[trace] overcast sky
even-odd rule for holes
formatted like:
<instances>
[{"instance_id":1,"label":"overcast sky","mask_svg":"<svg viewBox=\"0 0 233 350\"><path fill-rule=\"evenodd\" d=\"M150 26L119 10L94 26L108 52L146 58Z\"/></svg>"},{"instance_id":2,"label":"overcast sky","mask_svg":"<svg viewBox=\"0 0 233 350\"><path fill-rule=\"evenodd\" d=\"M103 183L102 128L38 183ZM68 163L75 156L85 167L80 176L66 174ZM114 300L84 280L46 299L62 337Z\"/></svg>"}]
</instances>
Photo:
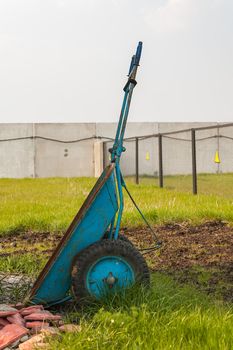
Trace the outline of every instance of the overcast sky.
<instances>
[{"instance_id":1,"label":"overcast sky","mask_svg":"<svg viewBox=\"0 0 233 350\"><path fill-rule=\"evenodd\" d=\"M233 0L67 0L0 0L0 122L44 122L117 121L123 96L122 91L131 57L139 40L144 42L142 58L130 113L130 121L233 121Z\"/></svg>"}]
</instances>

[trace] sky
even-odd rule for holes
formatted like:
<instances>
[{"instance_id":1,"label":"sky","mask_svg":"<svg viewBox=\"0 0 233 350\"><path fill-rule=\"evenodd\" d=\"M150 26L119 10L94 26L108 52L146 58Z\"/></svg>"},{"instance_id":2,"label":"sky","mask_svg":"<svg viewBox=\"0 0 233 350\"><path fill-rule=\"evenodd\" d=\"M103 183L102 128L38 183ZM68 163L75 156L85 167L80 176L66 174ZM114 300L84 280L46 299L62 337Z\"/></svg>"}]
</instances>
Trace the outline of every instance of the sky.
<instances>
[{"instance_id":1,"label":"sky","mask_svg":"<svg viewBox=\"0 0 233 350\"><path fill-rule=\"evenodd\" d=\"M143 41L143 51L129 117L129 121L158 121L162 122L195 121L211 121L226 122L233 121L233 0L65 0L0 0L0 122L110 122L118 120L129 63L139 41Z\"/></svg>"}]
</instances>

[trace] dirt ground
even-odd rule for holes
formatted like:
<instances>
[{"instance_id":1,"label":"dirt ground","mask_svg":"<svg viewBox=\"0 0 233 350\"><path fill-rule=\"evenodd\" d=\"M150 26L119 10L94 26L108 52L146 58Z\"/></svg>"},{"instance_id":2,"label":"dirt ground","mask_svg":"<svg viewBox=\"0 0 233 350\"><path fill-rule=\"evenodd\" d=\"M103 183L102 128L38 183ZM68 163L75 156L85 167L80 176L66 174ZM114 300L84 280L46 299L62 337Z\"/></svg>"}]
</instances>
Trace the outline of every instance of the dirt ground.
<instances>
[{"instance_id":1,"label":"dirt ground","mask_svg":"<svg viewBox=\"0 0 233 350\"><path fill-rule=\"evenodd\" d=\"M147 254L146 258L151 269L169 274L182 283L187 282L193 284L198 288L208 293L212 293L226 301L233 302L233 228L223 222L211 221L198 226L193 226L186 223L182 224L170 224L155 227L155 230L163 244L162 248L158 251ZM60 239L60 235L45 233L37 233L29 232L18 236L1 238L0 243L1 247L0 252L0 257L6 257L13 254L25 254L25 252L33 252L49 256ZM153 245L153 241L150 231L144 228L131 229L123 228L122 233L126 235L138 248L143 248Z\"/></svg>"},{"instance_id":2,"label":"dirt ground","mask_svg":"<svg viewBox=\"0 0 233 350\"><path fill-rule=\"evenodd\" d=\"M158 270L172 275L181 282L187 282L193 284L200 289L209 293L213 293L227 301L233 302L233 228L223 222L217 221L213 221L204 223L198 226L193 226L186 224L170 224L154 228L156 232L161 240L163 241L163 245L159 252L153 253L146 255L147 260L152 270ZM144 247L153 243L151 235L149 231L144 229L135 230L125 230L125 234L139 247Z\"/></svg>"}]
</instances>

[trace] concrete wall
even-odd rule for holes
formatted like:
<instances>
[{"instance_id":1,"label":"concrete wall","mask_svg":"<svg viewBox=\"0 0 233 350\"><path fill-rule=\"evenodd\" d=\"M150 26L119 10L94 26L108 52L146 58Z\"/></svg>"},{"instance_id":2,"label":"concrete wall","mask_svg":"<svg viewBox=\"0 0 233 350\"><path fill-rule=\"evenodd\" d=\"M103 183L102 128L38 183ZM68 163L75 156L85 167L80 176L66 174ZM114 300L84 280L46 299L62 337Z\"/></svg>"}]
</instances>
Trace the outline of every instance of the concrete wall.
<instances>
[{"instance_id":1,"label":"concrete wall","mask_svg":"<svg viewBox=\"0 0 233 350\"><path fill-rule=\"evenodd\" d=\"M192 172L192 155L191 142L186 140L191 140L191 132L185 132L180 134L174 134L167 138L163 137L163 153L164 175L189 174ZM200 173L210 173L215 172L216 166L214 162L214 154L217 148L217 143L216 139L211 139L200 141L197 140L211 136L216 135L217 129L209 130L196 132L197 171ZM169 131L175 131L177 130L216 125L216 123L159 123L159 132L162 133ZM176 139L182 139L185 141L178 140Z\"/></svg>"},{"instance_id":2,"label":"concrete wall","mask_svg":"<svg viewBox=\"0 0 233 350\"><path fill-rule=\"evenodd\" d=\"M34 140L30 139L21 140L9 141L0 142L0 176L5 178L10 177L18 178L29 177L34 177L34 155L35 149L34 144ZM33 134L33 130L34 126L31 124L1 124L0 129L0 140L24 137L31 137Z\"/></svg>"},{"instance_id":3,"label":"concrete wall","mask_svg":"<svg viewBox=\"0 0 233 350\"><path fill-rule=\"evenodd\" d=\"M218 134L217 128L212 130L205 130L196 132L197 169L198 173L216 173L217 171L228 172L233 172L233 141L222 138L219 139L215 138L209 138ZM163 165L164 175L191 174L192 170L192 164L191 131L172 135L167 137L163 137ZM162 133L184 129L216 125L216 123L129 123L128 128L126 133L126 137L134 136L138 136L156 133ZM139 175L158 175L158 139L153 138L139 141ZM125 175L133 175L135 172L135 141L125 142L127 151L122 158L122 168ZM219 130L220 135L224 135L233 137L233 127L225 128ZM220 166L214 162L215 153L218 149L221 160ZM109 159L107 149L113 143L109 142L105 152L105 159ZM110 124L103 126L106 136L110 130L108 131ZM111 123L111 130L114 130L116 126ZM101 123L99 132L103 131Z\"/></svg>"},{"instance_id":4,"label":"concrete wall","mask_svg":"<svg viewBox=\"0 0 233 350\"><path fill-rule=\"evenodd\" d=\"M233 166L233 141L229 139L221 138L219 140L219 151L221 163L219 165L219 171L226 172L232 172ZM233 127L228 127L230 128L225 128L221 130L220 134L225 136L232 137L233 137Z\"/></svg>"},{"instance_id":5,"label":"concrete wall","mask_svg":"<svg viewBox=\"0 0 233 350\"><path fill-rule=\"evenodd\" d=\"M140 141L139 150L139 173L141 174L154 175L158 166L156 162L157 160L155 156L157 148L157 143L156 139L149 139L147 140ZM125 138L145 135L154 134L158 133L158 123L128 123L125 134ZM122 170L125 175L131 175L135 173L135 141L126 141L124 145L126 148L126 153L122 154L121 163ZM117 123L98 123L96 126L96 132L98 136L106 136L114 138L117 126ZM105 152L104 156L107 165L109 158L109 154L108 149L112 146L112 142L108 142L105 148ZM149 153L150 160L146 160L146 154Z\"/></svg>"},{"instance_id":6,"label":"concrete wall","mask_svg":"<svg viewBox=\"0 0 233 350\"><path fill-rule=\"evenodd\" d=\"M63 177L94 176L94 140L88 140L77 143L67 143L67 144L40 139L36 139L36 152L35 171L36 177L50 177L59 176ZM95 134L95 123L89 123L82 124L74 123L53 123L46 124L43 123L35 125L35 135L50 138L67 141L93 137Z\"/></svg>"},{"instance_id":7,"label":"concrete wall","mask_svg":"<svg viewBox=\"0 0 233 350\"><path fill-rule=\"evenodd\" d=\"M0 129L0 177L11 177L15 178L30 177L56 177L97 176L101 169L102 154L96 154L102 151L102 144L94 145L98 141L93 139L94 136L114 138L117 124L113 123L83 123L23 124L1 124ZM233 141L225 138L208 138L217 135L218 129L199 131L196 134L197 142L197 169L199 173L233 172ZM190 132L179 134L171 135L172 139L163 137L163 159L165 175L182 174L190 174L192 169L191 164L191 151ZM215 123L128 123L125 137L132 137L204 126L217 124ZM157 137L139 141L139 175L149 175L153 176L158 174L158 142ZM122 157L122 170L125 175L135 175L135 141L125 141L126 152ZM82 142L64 143L43 139L33 139L32 136L68 141L86 138L91 138ZM219 129L219 134L233 138L233 127ZM109 162L109 154L107 150L113 142L107 142L104 153L105 165ZM215 151L219 151L221 162L218 166L214 161ZM27 137L29 139L1 141L1 140L22 138ZM207 139L198 142L203 138Z\"/></svg>"}]
</instances>

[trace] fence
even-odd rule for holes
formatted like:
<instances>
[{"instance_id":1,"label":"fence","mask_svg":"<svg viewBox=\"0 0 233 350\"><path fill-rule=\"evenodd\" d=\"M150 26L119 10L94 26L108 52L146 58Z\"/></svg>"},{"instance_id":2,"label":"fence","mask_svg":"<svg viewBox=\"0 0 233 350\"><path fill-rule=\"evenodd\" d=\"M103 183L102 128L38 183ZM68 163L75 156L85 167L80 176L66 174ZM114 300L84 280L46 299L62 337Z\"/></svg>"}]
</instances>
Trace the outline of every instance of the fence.
<instances>
[{"instance_id":1,"label":"fence","mask_svg":"<svg viewBox=\"0 0 233 350\"><path fill-rule=\"evenodd\" d=\"M218 166L218 171L219 173L220 155L220 140L224 139L229 141L233 141L233 137L228 135L224 135L220 134L220 129L233 127L233 123L228 123L222 124L201 127L191 128L173 131L154 134L138 137L134 137L126 138L125 142L135 142L135 181L138 185L140 180L139 171L139 159L140 141L151 139L157 139L158 157L158 183L160 188L164 188L164 157L163 144L165 140L171 140L189 143L191 147L191 151L190 153L191 157L192 181L192 190L193 194L197 194L198 190L197 175L197 143L203 142L207 140L217 139L217 145L215 155L215 162ZM210 135L206 136L197 138L197 134L210 130L216 130L218 134ZM231 152L230 154L232 166L228 169L233 172L233 154L232 145L230 146ZM104 141L104 152L105 156L104 161L104 165L106 165L106 156L107 146L108 142ZM173 135L179 135L181 134L189 134L191 138L181 138ZM231 130L231 136L233 133ZM226 154L226 148L225 151Z\"/></svg>"},{"instance_id":2,"label":"fence","mask_svg":"<svg viewBox=\"0 0 233 350\"><path fill-rule=\"evenodd\" d=\"M66 177L89 176L98 176L109 161L108 149L112 144L117 124L112 123L54 124L45 124L0 124L0 177L53 177L57 176ZM121 163L124 175L133 175L137 184L141 181L141 177L145 175L156 178L160 187L164 187L165 175L192 174L193 194L197 193L198 189L197 173L233 172L233 150L232 146L233 134L233 123L218 124L214 123L189 123L185 124L177 123L128 123L126 132L125 145L128 151L122 156Z\"/></svg>"}]
</instances>

